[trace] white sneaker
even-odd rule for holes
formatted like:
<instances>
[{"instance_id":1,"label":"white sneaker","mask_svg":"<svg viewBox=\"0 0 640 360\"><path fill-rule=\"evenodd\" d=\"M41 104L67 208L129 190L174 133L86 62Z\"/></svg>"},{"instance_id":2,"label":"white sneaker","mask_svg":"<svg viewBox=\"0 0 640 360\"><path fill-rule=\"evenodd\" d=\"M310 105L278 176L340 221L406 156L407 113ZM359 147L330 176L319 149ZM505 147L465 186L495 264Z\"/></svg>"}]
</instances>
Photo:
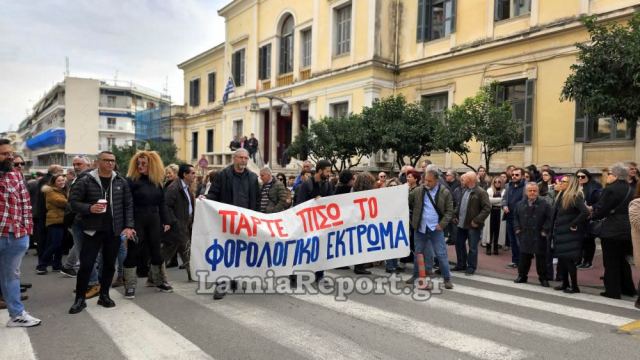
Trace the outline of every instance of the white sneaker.
<instances>
[{"instance_id":1,"label":"white sneaker","mask_svg":"<svg viewBox=\"0 0 640 360\"><path fill-rule=\"evenodd\" d=\"M37 326L41 324L41 320L34 317L25 311L23 311L21 315L11 319L7 322L7 327L30 327Z\"/></svg>"}]
</instances>

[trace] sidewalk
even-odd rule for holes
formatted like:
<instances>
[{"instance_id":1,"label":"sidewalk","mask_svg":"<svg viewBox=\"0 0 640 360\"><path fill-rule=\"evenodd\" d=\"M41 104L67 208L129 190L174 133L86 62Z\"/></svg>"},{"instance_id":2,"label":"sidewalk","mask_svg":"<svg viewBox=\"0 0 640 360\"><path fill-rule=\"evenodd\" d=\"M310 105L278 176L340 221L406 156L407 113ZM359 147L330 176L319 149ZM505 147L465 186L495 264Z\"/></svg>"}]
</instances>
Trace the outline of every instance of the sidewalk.
<instances>
[{"instance_id":1,"label":"sidewalk","mask_svg":"<svg viewBox=\"0 0 640 360\"><path fill-rule=\"evenodd\" d=\"M511 251L500 250L499 255L493 255L489 256L485 254L485 249L479 246L478 250L479 254L477 271L484 274L512 280L517 277L517 269L507 268L505 266L511 262ZM578 282L579 286L586 286L599 288L603 288L603 282L599 279L604 273L604 268L602 262L602 250L598 242L592 269L585 270L578 270ZM530 282L537 282L537 275L535 267L535 261L534 259L528 276ZM450 262L455 262L456 258L455 247L451 244L448 248L448 255ZM640 278L640 270L636 267L632 266L632 270L634 282L637 285Z\"/></svg>"}]
</instances>

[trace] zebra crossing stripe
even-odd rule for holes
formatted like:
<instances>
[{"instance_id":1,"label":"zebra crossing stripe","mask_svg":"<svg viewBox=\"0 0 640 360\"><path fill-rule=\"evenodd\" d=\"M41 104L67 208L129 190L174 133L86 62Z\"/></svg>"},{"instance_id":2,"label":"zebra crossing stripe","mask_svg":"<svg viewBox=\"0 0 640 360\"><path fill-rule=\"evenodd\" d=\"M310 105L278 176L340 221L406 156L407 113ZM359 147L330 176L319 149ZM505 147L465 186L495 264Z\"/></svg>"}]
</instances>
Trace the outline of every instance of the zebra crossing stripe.
<instances>
[{"instance_id":1,"label":"zebra crossing stripe","mask_svg":"<svg viewBox=\"0 0 640 360\"><path fill-rule=\"evenodd\" d=\"M611 299L584 293L574 294L567 294L563 292L554 290L550 288L545 288L533 283L529 284L517 284L512 281L479 275L475 275L470 277L455 273L451 273L453 277L471 281L474 281L516 289L540 293L574 300L578 300L598 304L612 306L626 309L635 310L633 302L621 300Z\"/></svg>"},{"instance_id":2,"label":"zebra crossing stripe","mask_svg":"<svg viewBox=\"0 0 640 360\"><path fill-rule=\"evenodd\" d=\"M108 309L98 306L88 306L86 310L90 315L110 337L127 359L192 359L213 360L213 358L187 339L139 306L131 301L123 299L117 303L117 307ZM110 294L116 299L121 298L113 289Z\"/></svg>"},{"instance_id":3,"label":"zebra crossing stripe","mask_svg":"<svg viewBox=\"0 0 640 360\"><path fill-rule=\"evenodd\" d=\"M26 328L15 327L11 328L5 327L5 325L9 320L9 315L5 310L0 313L0 359L9 359L32 360L37 359Z\"/></svg>"},{"instance_id":4,"label":"zebra crossing stripe","mask_svg":"<svg viewBox=\"0 0 640 360\"><path fill-rule=\"evenodd\" d=\"M190 284L174 284L174 292L182 297L200 304L217 314L256 332L262 336L299 354L304 358L320 360L339 359L350 359L354 360L367 359L393 359L389 355L373 352L346 338L275 312L254 306L243 304L234 298L224 302L220 301L214 303L210 296L197 295Z\"/></svg>"},{"instance_id":5,"label":"zebra crossing stripe","mask_svg":"<svg viewBox=\"0 0 640 360\"><path fill-rule=\"evenodd\" d=\"M341 313L377 325L385 327L394 331L412 336L437 346L466 354L475 358L491 360L497 359L508 360L522 359L530 355L523 350L506 346L488 339L481 338L434 325L405 316L353 301L343 302L336 301L333 297L321 295L291 295L291 297Z\"/></svg>"},{"instance_id":6,"label":"zebra crossing stripe","mask_svg":"<svg viewBox=\"0 0 640 360\"><path fill-rule=\"evenodd\" d=\"M560 315L618 327L635 320L628 318L570 306L527 298L488 290L481 289L460 285L456 285L453 291L457 293L463 294L475 297L479 297L503 303L534 309L540 311L544 311Z\"/></svg>"}]
</instances>

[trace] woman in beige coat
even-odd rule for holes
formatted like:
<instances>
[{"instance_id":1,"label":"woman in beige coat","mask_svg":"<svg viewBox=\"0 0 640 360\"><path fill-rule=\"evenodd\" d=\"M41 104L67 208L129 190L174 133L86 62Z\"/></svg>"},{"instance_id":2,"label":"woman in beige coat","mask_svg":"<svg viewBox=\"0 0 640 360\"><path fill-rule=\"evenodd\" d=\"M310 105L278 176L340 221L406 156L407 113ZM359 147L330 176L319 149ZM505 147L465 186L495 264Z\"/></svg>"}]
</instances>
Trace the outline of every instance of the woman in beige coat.
<instances>
[{"instance_id":1,"label":"woman in beige coat","mask_svg":"<svg viewBox=\"0 0 640 360\"><path fill-rule=\"evenodd\" d=\"M640 186L638 186L633 200L629 204L629 218L631 226L631 232L633 249L633 253L634 263L636 267L640 267ZM635 304L636 308L640 309L640 295Z\"/></svg>"}]
</instances>

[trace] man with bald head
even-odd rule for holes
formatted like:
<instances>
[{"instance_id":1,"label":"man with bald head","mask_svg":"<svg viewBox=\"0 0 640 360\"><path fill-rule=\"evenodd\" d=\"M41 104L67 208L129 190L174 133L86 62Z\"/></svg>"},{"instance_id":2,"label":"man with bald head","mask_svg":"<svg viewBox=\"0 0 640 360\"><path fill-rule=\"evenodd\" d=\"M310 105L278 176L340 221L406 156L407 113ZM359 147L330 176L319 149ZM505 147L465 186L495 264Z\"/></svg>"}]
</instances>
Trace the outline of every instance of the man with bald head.
<instances>
[{"instance_id":1,"label":"man with bald head","mask_svg":"<svg viewBox=\"0 0 640 360\"><path fill-rule=\"evenodd\" d=\"M218 173L210 187L209 192L205 195L208 199L256 211L260 211L260 190L258 180L258 176L247 168L247 164L249 160L249 152L243 148L235 150L233 157L233 163ZM217 284L214 294L214 299L219 300L225 296L228 289L224 284ZM236 286L232 282L231 287Z\"/></svg>"},{"instance_id":2,"label":"man with bald head","mask_svg":"<svg viewBox=\"0 0 640 360\"><path fill-rule=\"evenodd\" d=\"M477 185L477 173L470 171L461 176L461 183L463 187L460 203L457 209L457 237L455 245L456 249L457 263L454 271L465 271L465 275L473 275L477 268L478 245L484 224L485 219L489 216L491 210L491 206L487 192ZM467 241L468 239L469 245L467 250Z\"/></svg>"}]
</instances>

